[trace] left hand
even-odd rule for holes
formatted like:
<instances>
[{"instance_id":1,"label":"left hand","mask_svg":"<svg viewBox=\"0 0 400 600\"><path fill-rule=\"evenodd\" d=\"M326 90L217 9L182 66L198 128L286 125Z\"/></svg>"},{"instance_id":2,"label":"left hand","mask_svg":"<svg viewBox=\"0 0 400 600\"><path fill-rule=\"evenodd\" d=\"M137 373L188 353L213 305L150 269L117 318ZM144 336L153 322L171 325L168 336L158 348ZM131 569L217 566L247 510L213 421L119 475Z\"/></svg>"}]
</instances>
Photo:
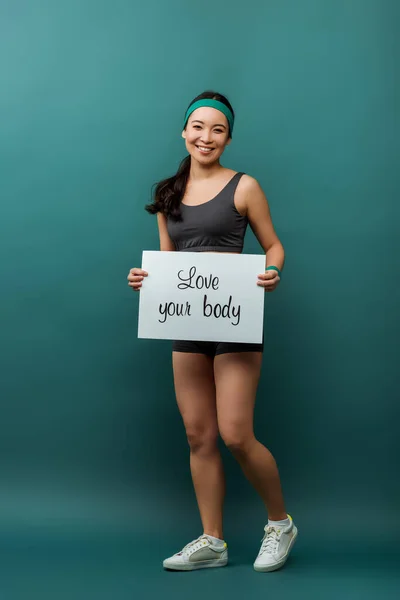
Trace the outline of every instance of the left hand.
<instances>
[{"instance_id":1,"label":"left hand","mask_svg":"<svg viewBox=\"0 0 400 600\"><path fill-rule=\"evenodd\" d=\"M274 270L266 270L264 274L259 274L257 283L260 287L264 287L265 292L269 292L274 291L280 282L280 278L278 273Z\"/></svg>"}]
</instances>

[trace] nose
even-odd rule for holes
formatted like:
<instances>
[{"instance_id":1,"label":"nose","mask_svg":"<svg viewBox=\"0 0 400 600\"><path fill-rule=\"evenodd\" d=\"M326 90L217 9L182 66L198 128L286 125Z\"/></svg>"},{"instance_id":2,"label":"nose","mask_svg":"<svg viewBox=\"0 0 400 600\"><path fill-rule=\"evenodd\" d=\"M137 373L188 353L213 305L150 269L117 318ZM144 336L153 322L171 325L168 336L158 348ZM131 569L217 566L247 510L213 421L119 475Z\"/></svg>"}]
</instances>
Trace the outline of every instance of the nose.
<instances>
[{"instance_id":1,"label":"nose","mask_svg":"<svg viewBox=\"0 0 400 600\"><path fill-rule=\"evenodd\" d=\"M208 144L212 142L211 135L211 133L207 131L204 131L202 132L201 141L205 143L203 144Z\"/></svg>"}]
</instances>

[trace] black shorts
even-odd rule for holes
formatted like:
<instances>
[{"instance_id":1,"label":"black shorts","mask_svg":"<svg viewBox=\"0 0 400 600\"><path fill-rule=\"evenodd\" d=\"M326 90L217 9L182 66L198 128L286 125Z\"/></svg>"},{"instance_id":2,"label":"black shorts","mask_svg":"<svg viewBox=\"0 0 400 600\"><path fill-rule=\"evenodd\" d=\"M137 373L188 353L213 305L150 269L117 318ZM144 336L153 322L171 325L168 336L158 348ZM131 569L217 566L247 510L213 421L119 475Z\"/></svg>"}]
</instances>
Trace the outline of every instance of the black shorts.
<instances>
[{"instance_id":1,"label":"black shorts","mask_svg":"<svg viewBox=\"0 0 400 600\"><path fill-rule=\"evenodd\" d=\"M236 352L262 352L264 347L264 340L260 343L245 343L202 341L196 341L174 340L172 346L172 350L176 352L201 353L213 357L220 354Z\"/></svg>"}]
</instances>

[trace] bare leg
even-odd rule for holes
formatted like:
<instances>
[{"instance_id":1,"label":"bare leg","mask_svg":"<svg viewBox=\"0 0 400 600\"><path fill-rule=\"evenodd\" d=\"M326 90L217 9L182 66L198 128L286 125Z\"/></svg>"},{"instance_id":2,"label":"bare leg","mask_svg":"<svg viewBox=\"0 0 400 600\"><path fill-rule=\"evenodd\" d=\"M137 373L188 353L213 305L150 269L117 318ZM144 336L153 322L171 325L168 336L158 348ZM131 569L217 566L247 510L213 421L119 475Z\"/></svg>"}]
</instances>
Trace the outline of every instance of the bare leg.
<instances>
[{"instance_id":1,"label":"bare leg","mask_svg":"<svg viewBox=\"0 0 400 600\"><path fill-rule=\"evenodd\" d=\"M213 371L213 360L203 354L173 352L173 363L175 390L178 405L185 427L190 449L190 468L204 533L223 539L223 505L225 493L225 480L222 461L218 445L218 439L219 435L216 412L215 386Z\"/></svg>"},{"instance_id":2,"label":"bare leg","mask_svg":"<svg viewBox=\"0 0 400 600\"><path fill-rule=\"evenodd\" d=\"M281 520L287 518L279 474L276 462L270 451L255 438L253 428L254 407L262 360L262 354L258 352L243 352L222 354L215 357L214 367L217 397L217 412L220 433L226 444L238 461L245 475L261 496L271 520Z\"/></svg>"}]
</instances>

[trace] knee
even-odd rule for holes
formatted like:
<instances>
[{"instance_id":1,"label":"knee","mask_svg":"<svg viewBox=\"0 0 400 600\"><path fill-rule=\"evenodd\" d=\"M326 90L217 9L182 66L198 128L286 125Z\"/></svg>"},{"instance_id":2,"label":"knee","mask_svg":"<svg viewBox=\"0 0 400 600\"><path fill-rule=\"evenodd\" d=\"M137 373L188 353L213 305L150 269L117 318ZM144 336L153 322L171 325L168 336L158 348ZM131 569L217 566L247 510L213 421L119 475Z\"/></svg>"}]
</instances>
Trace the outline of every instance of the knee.
<instances>
[{"instance_id":1,"label":"knee","mask_svg":"<svg viewBox=\"0 0 400 600\"><path fill-rule=\"evenodd\" d=\"M227 448L234 454L239 455L243 455L247 453L252 443L254 442L255 438L253 433L247 433L243 431L237 430L228 430L220 434Z\"/></svg>"},{"instance_id":2,"label":"knee","mask_svg":"<svg viewBox=\"0 0 400 600\"><path fill-rule=\"evenodd\" d=\"M186 429L186 433L188 442L191 452L196 453L208 453L213 452L217 448L218 442L218 429L207 429L196 427L191 427Z\"/></svg>"}]
</instances>

